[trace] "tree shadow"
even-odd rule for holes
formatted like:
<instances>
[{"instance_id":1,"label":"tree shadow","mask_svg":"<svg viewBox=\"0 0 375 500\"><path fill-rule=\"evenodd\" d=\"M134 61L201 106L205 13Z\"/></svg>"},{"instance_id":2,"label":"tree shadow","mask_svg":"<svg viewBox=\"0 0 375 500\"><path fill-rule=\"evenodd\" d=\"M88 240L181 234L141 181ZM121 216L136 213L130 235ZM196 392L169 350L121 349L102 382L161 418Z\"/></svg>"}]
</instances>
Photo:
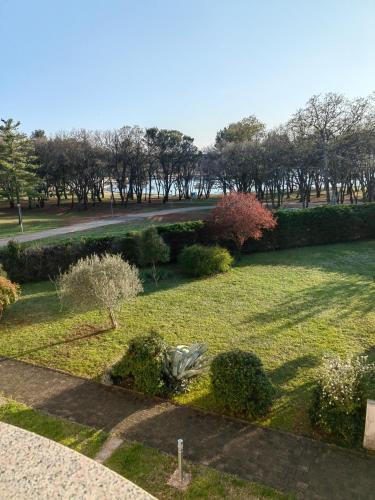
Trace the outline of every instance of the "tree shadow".
<instances>
[{"instance_id":1,"label":"tree shadow","mask_svg":"<svg viewBox=\"0 0 375 500\"><path fill-rule=\"evenodd\" d=\"M268 373L272 381L279 386L283 385L294 378L300 370L308 370L314 368L320 364L320 360L317 356L311 355L305 355L288 361L282 364Z\"/></svg>"},{"instance_id":2,"label":"tree shadow","mask_svg":"<svg viewBox=\"0 0 375 500\"><path fill-rule=\"evenodd\" d=\"M32 349L17 352L12 355L1 358L0 356L0 362L4 359L17 359L21 357L26 356L33 353L56 347L63 345L66 345L92 338L97 337L105 333L112 331L111 328L98 329L97 327L92 327L93 331L89 333L71 338L67 338L63 340L42 345Z\"/></svg>"},{"instance_id":3,"label":"tree shadow","mask_svg":"<svg viewBox=\"0 0 375 500\"><path fill-rule=\"evenodd\" d=\"M291 294L284 300L280 301L263 311L250 314L244 323L256 323L268 325L267 330L268 334L277 334L287 330L319 316L329 310L335 307L334 316L329 321L336 322L343 321L355 314L365 315L374 310L375 298L375 284L365 284L361 281L355 283L343 280L338 281L333 279L321 285L311 286L306 289Z\"/></svg>"}]
</instances>

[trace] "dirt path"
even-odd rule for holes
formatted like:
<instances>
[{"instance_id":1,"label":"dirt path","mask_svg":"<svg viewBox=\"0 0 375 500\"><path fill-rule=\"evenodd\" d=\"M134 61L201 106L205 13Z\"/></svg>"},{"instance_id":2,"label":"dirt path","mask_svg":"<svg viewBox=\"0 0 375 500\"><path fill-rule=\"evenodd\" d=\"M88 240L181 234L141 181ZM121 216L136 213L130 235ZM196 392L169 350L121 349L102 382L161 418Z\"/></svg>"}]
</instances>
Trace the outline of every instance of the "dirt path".
<instances>
[{"instance_id":1,"label":"dirt path","mask_svg":"<svg viewBox=\"0 0 375 500\"><path fill-rule=\"evenodd\" d=\"M0 364L0 390L7 395L36 409L94 427L104 429L121 438L140 442L168 453L176 453L176 439L183 438L186 457L193 461L208 465L222 471L235 474L247 480L265 484L284 491L296 493L299 498L314 499L375 499L375 460L362 454L345 450L296 435L258 427L235 420L203 412L187 407L176 406L168 402L146 398L118 388L105 386L70 375L8 359L1 359Z\"/></svg>"},{"instance_id":2,"label":"dirt path","mask_svg":"<svg viewBox=\"0 0 375 500\"><path fill-rule=\"evenodd\" d=\"M187 213L197 211L212 209L212 206L197 206L195 207L191 207L170 209L150 211L146 211L143 213L138 213L112 217L104 219L100 219L88 222L84 222L42 231L5 238L0 239L0 247L6 246L10 240L21 243L28 242L40 239L82 231L115 224L139 221L158 216Z\"/></svg>"}]
</instances>

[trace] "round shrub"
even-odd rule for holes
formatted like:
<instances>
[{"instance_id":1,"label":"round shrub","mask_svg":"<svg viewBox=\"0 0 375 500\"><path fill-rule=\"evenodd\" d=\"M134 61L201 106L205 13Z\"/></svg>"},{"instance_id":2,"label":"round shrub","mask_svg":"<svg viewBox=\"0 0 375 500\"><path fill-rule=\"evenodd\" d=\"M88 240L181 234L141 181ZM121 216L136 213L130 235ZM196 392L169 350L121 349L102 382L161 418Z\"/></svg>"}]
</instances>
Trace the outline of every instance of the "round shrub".
<instances>
[{"instance_id":1,"label":"round shrub","mask_svg":"<svg viewBox=\"0 0 375 500\"><path fill-rule=\"evenodd\" d=\"M0 318L7 307L11 304L18 300L19 294L19 287L17 284L13 283L5 277L0 275Z\"/></svg>"},{"instance_id":2,"label":"round shrub","mask_svg":"<svg viewBox=\"0 0 375 500\"><path fill-rule=\"evenodd\" d=\"M131 340L127 351L123 358L112 368L112 376L115 382L120 383L130 379L135 390L150 395L160 395L165 392L164 371L164 362L168 346L160 335L152 331L150 334L140 336Z\"/></svg>"},{"instance_id":3,"label":"round shrub","mask_svg":"<svg viewBox=\"0 0 375 500\"><path fill-rule=\"evenodd\" d=\"M266 414L272 403L273 387L263 368L262 362L255 354L237 349L227 352L221 353L213 359L211 366L211 379L214 397L221 404L235 414L255 417Z\"/></svg>"},{"instance_id":4,"label":"round shrub","mask_svg":"<svg viewBox=\"0 0 375 500\"><path fill-rule=\"evenodd\" d=\"M230 269L233 259L228 250L218 246L211 247L196 244L187 247L186 246L179 256L178 260L182 270L187 275L196 277L207 276L222 272L226 272Z\"/></svg>"},{"instance_id":5,"label":"round shrub","mask_svg":"<svg viewBox=\"0 0 375 500\"><path fill-rule=\"evenodd\" d=\"M336 356L324 356L313 396L312 404L310 410L311 423L336 441L350 445L355 445L360 443L363 437L367 399L373 399L375 395L375 364L368 362L365 356L343 359Z\"/></svg>"}]
</instances>

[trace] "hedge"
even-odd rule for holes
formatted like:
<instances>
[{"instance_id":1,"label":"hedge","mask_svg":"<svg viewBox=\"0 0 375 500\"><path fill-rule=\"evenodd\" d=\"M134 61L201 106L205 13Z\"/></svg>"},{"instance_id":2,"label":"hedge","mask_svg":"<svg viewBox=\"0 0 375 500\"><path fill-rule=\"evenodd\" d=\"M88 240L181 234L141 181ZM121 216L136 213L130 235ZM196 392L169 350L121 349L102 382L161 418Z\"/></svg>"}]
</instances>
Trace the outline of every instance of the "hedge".
<instances>
[{"instance_id":1,"label":"hedge","mask_svg":"<svg viewBox=\"0 0 375 500\"><path fill-rule=\"evenodd\" d=\"M247 253L350 241L375 238L375 203L357 205L345 205L327 206L297 210L279 210L275 212L278 223L274 231L266 231L260 241L249 240L244 246L243 251ZM11 280L19 283L44 280L55 277L80 258L94 253L101 254L106 252L119 253L133 264L139 265L138 233L130 233L122 237L87 238L77 242L70 242L59 245L24 247L20 245L12 244L0 250L0 261ZM166 225L157 227L159 233L171 248L171 261L176 261L178 253L186 246L198 243L213 243L203 221L193 221ZM220 245L227 246L230 250L233 245L229 242L219 241Z\"/></svg>"},{"instance_id":2,"label":"hedge","mask_svg":"<svg viewBox=\"0 0 375 500\"><path fill-rule=\"evenodd\" d=\"M266 231L260 241L248 241L242 250L246 253L257 251L276 250L297 247L327 244L375 238L375 203L357 205L330 205L298 210L276 210L277 226L273 231Z\"/></svg>"},{"instance_id":3,"label":"hedge","mask_svg":"<svg viewBox=\"0 0 375 500\"><path fill-rule=\"evenodd\" d=\"M7 247L0 249L0 261L11 280L20 283L54 279L59 273L67 270L71 264L75 263L81 258L94 254L101 255L105 253L118 253L131 263L140 266L140 253L138 243L139 233L132 232L120 237L84 238L79 241L73 241L55 245L37 246L26 247L11 241ZM192 221L156 227L159 233L170 247L172 261L176 260L178 254L184 246L196 243L204 223L200 221Z\"/></svg>"}]
</instances>

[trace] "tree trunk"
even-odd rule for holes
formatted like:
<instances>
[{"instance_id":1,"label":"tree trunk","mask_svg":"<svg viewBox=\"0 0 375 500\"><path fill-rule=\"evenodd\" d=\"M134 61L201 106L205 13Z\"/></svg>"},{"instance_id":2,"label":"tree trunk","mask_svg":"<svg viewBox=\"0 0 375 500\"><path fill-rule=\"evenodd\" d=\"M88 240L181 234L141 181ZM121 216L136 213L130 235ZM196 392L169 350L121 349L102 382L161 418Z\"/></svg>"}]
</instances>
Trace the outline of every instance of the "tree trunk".
<instances>
[{"instance_id":1,"label":"tree trunk","mask_svg":"<svg viewBox=\"0 0 375 500\"><path fill-rule=\"evenodd\" d=\"M118 328L118 324L115 316L112 310L110 309L108 309L109 317L110 317L111 325L113 329L117 329Z\"/></svg>"}]
</instances>

